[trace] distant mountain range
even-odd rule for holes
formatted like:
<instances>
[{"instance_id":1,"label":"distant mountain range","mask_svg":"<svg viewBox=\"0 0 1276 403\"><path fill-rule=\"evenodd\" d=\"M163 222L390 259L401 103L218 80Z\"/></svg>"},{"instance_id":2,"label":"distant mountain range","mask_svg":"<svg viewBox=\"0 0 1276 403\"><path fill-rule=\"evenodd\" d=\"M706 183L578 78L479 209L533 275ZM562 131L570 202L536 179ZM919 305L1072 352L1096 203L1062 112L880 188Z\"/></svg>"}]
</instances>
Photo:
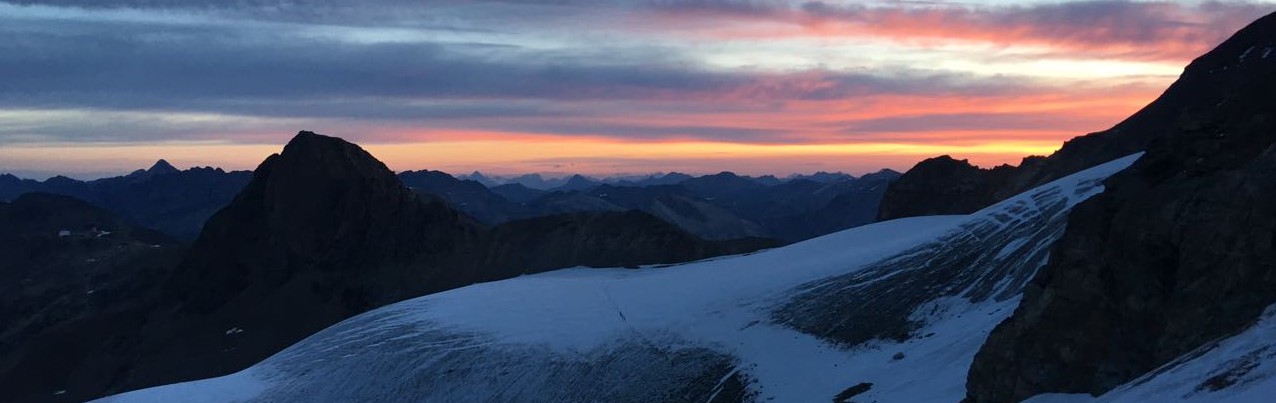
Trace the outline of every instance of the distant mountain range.
<instances>
[{"instance_id":1,"label":"distant mountain range","mask_svg":"<svg viewBox=\"0 0 1276 403\"><path fill-rule=\"evenodd\" d=\"M492 176L476 171L468 174L454 176L461 180L472 180L490 188L502 185L520 185L532 189L549 191L558 190L583 190L589 187L605 184L632 187L678 184L695 176L677 172L665 173L656 173L645 175L628 175L593 178L577 174L572 174L549 178L537 173L512 176ZM744 176L743 177L765 185L774 185L790 181L801 180L828 183L855 178L852 175L840 172L827 172L822 171L812 174L795 174L780 178L770 175L756 177Z\"/></svg>"},{"instance_id":2,"label":"distant mountain range","mask_svg":"<svg viewBox=\"0 0 1276 403\"><path fill-rule=\"evenodd\" d=\"M198 167L180 171L163 159L148 169L136 171L124 176L85 181L59 176L43 181L21 179L9 174L0 174L0 200L12 200L23 194L34 192L57 194L75 197L111 211L132 224L156 230L182 240L193 240L209 217L227 204L251 180L251 171L224 171L220 168Z\"/></svg>"},{"instance_id":3,"label":"distant mountain range","mask_svg":"<svg viewBox=\"0 0 1276 403\"><path fill-rule=\"evenodd\" d=\"M440 197L452 206L484 224L493 225L513 220L565 213L641 210L706 239L723 240L744 237L766 237L793 242L872 222L886 184L899 177L899 172L884 170L858 178L848 174L820 172L812 175L797 175L781 180L771 176L757 177L739 176L729 172L699 177L678 173L594 179L579 175L546 180L536 173L510 178L489 177L477 172L457 178L440 171L404 171L397 176L415 191ZM226 171L210 167L179 170L161 159L150 168L119 177L82 181L60 176L41 181L0 174L0 200L11 200L25 193L40 192L73 196L110 210L136 226L154 229L186 242L195 239L206 220L246 185L252 174L247 171Z\"/></svg>"},{"instance_id":4,"label":"distant mountain range","mask_svg":"<svg viewBox=\"0 0 1276 403\"><path fill-rule=\"evenodd\" d=\"M565 213L638 210L651 214L705 239L729 239L745 237L765 237L794 242L873 222L878 209L878 202L891 182L901 175L888 169L857 178L843 174L823 174L812 176L819 180L796 178L784 181L767 181L726 172L699 177L671 174L636 182L599 183L579 175L572 176L553 190L538 190L515 182L486 188L478 181L456 178L440 171L407 171L399 175L406 185L420 192L440 196L455 208L486 224L497 224L514 219Z\"/></svg>"}]
</instances>

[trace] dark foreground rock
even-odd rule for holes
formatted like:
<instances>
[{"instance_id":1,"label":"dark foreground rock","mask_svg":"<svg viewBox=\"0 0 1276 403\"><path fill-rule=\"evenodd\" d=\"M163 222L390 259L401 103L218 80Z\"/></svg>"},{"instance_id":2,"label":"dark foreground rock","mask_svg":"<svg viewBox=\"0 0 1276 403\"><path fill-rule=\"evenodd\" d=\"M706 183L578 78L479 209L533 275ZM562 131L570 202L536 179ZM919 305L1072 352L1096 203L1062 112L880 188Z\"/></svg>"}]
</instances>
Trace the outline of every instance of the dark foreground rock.
<instances>
[{"instance_id":1,"label":"dark foreground rock","mask_svg":"<svg viewBox=\"0 0 1276 403\"><path fill-rule=\"evenodd\" d=\"M1180 129L1188 114L1205 112L1222 102L1237 102L1236 93L1256 90L1248 86L1250 79L1276 60L1267 50L1271 39L1258 34L1239 42L1226 44L1193 62L1181 79L1172 85L1152 103L1110 129L1077 137L1064 143L1060 150L1047 157L1026 157L1018 167L1003 166L990 169L974 169L929 161L918 164L889 188L877 215L880 221L918 215L968 213L1050 181L1107 161L1147 149L1155 140ZM959 186L960 182L974 186ZM946 179L938 182L932 178Z\"/></svg>"},{"instance_id":2,"label":"dark foreground rock","mask_svg":"<svg viewBox=\"0 0 1276 403\"><path fill-rule=\"evenodd\" d=\"M1054 249L1048 266L1027 286L1023 301L1012 317L997 327L974 360L968 379L968 402L1016 402L1040 393L1055 392L1099 394L1131 380L1209 342L1245 330L1276 297L1276 159L1276 58L1261 57L1276 45L1276 15L1265 16L1190 65L1181 78L1160 100L1119 127L1124 138L1153 138L1144 157L1132 168L1108 180L1108 191L1077 207L1070 217L1066 232ZM1185 93L1200 96L1199 102L1177 103ZM1160 122L1147 121L1149 112L1164 119Z\"/></svg>"}]
</instances>

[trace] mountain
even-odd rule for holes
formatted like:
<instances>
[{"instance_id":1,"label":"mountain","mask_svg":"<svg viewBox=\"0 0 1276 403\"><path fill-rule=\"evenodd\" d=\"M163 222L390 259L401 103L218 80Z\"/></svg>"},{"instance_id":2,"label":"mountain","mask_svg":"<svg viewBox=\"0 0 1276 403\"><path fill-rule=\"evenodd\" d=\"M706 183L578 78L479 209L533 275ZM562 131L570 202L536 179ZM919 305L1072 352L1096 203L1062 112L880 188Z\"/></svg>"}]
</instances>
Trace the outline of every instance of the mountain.
<instances>
[{"instance_id":1,"label":"mountain","mask_svg":"<svg viewBox=\"0 0 1276 403\"><path fill-rule=\"evenodd\" d=\"M850 179L856 179L852 175L841 172L831 172L820 171L813 174L805 175L793 175L786 179L789 180L807 180L822 183L830 183Z\"/></svg>"},{"instance_id":2,"label":"mountain","mask_svg":"<svg viewBox=\"0 0 1276 403\"><path fill-rule=\"evenodd\" d=\"M535 216L530 209L518 203L512 202L501 195L493 192L479 182L471 180L459 180L444 172L423 170L421 171L406 171L397 175L403 184L414 190L441 197L453 208L461 211L485 225L493 225L516 219Z\"/></svg>"},{"instance_id":3,"label":"mountain","mask_svg":"<svg viewBox=\"0 0 1276 403\"><path fill-rule=\"evenodd\" d=\"M805 180L794 180L774 186L771 190L781 193L786 187L801 190L797 195L771 199L769 206L749 216L765 227L768 235L781 240L799 241L874 222L882 199L889 185L898 179L900 174L890 170L883 170L857 179L848 179L811 186L813 182Z\"/></svg>"},{"instance_id":4,"label":"mountain","mask_svg":"<svg viewBox=\"0 0 1276 403\"><path fill-rule=\"evenodd\" d=\"M674 185L693 178L691 175L677 172L671 172L666 174L655 174L640 180L622 180L608 183L618 186L645 187L647 186L668 185Z\"/></svg>"},{"instance_id":5,"label":"mountain","mask_svg":"<svg viewBox=\"0 0 1276 403\"><path fill-rule=\"evenodd\" d=\"M599 185L600 183L580 175L572 175L561 185L553 189L556 191L582 191L591 189Z\"/></svg>"},{"instance_id":6,"label":"mountain","mask_svg":"<svg viewBox=\"0 0 1276 403\"><path fill-rule=\"evenodd\" d=\"M966 160L957 160L947 155L922 160L896 181L883 196L877 218L883 220L903 217L951 214L967 214L978 210L997 200L1004 184L1015 173L1015 168L1006 164L989 170L982 169L971 164Z\"/></svg>"},{"instance_id":7,"label":"mountain","mask_svg":"<svg viewBox=\"0 0 1276 403\"><path fill-rule=\"evenodd\" d=\"M688 189L709 199L732 199L730 203L747 198L750 194L763 191L767 187L746 177L739 176L731 172L722 172L714 175L708 175L685 180L679 184Z\"/></svg>"},{"instance_id":8,"label":"mountain","mask_svg":"<svg viewBox=\"0 0 1276 403\"><path fill-rule=\"evenodd\" d=\"M984 335L1012 311L1021 287L1045 260L1051 243L1061 234L1070 206L1103 190L1099 180L1133 162L1133 156L1065 178L969 216L921 217L874 224L755 254L637 270L563 270L486 283L406 301L363 314L329 328L252 367L229 376L139 391L109 398L105 402L160 401L196 395L211 401L518 401L525 402L638 401L686 402L813 401L954 402L961 398L965 372Z\"/></svg>"},{"instance_id":9,"label":"mountain","mask_svg":"<svg viewBox=\"0 0 1276 403\"><path fill-rule=\"evenodd\" d=\"M1276 186L1276 57L1265 57L1276 45L1276 16L1264 16L1188 66L1179 80L1154 103L1118 127L1123 138L1152 138L1145 157L1127 171L1108 180L1110 191L1079 207L1070 218L1067 232L1057 244L1049 265L1033 281L1016 313L992 333L970 370L969 402L1015 401L1041 393L1085 393L1097 395L1118 388L1137 391L1145 373L1155 377L1197 364L1186 361L1206 352L1233 354L1230 359L1204 367L1206 377L1188 379L1183 397L1198 395L1203 399L1221 401L1213 392L1238 390L1271 374L1275 348L1270 343L1244 346L1229 352L1218 351L1220 340L1255 329L1267 308L1276 303Z\"/></svg>"},{"instance_id":10,"label":"mountain","mask_svg":"<svg viewBox=\"0 0 1276 403\"><path fill-rule=\"evenodd\" d=\"M191 168L182 172L164 160L158 160L150 169L134 171L128 175L85 182L60 176L43 181L23 180L10 175L0 175L0 200L10 200L28 192L42 192L65 195L84 200L109 210L135 225L156 230L182 240L193 240L209 217L226 204L248 183L252 173L245 171L226 172L218 168Z\"/></svg>"},{"instance_id":11,"label":"mountain","mask_svg":"<svg viewBox=\"0 0 1276 403\"><path fill-rule=\"evenodd\" d=\"M467 175L461 175L457 176L457 179L464 180L471 180L479 183L485 186L490 188L499 185L496 181L490 178L478 171L474 171Z\"/></svg>"},{"instance_id":12,"label":"mountain","mask_svg":"<svg viewBox=\"0 0 1276 403\"><path fill-rule=\"evenodd\" d=\"M752 177L751 179L760 184L767 186L772 186L777 185L784 182L773 175L764 175L757 177Z\"/></svg>"},{"instance_id":13,"label":"mountain","mask_svg":"<svg viewBox=\"0 0 1276 403\"><path fill-rule=\"evenodd\" d=\"M705 257L745 253L778 246L778 242L758 237L706 242L672 224L644 212L632 210L621 212L590 212L555 215L516 221L495 228L486 256L489 269L482 280L495 280L539 272L546 268L581 266L603 267L608 266L634 267L655 262L671 263L697 260Z\"/></svg>"},{"instance_id":14,"label":"mountain","mask_svg":"<svg viewBox=\"0 0 1276 403\"><path fill-rule=\"evenodd\" d=\"M758 239L706 242L644 213L588 214L515 221L490 228L453 209L442 198L409 190L380 162L353 143L302 131L277 154L270 156L254 172L251 182L206 224L200 236L177 266L153 276L133 277L129 285L138 294L113 315L89 318L99 325L67 328L60 338L46 340L47 361L22 361L0 373L0 387L12 401L81 400L105 393L229 373L251 365L340 320L397 301L475 283L563 267L663 264L755 250L774 245ZM83 338L97 343L60 355L59 348L78 345ZM117 327L108 320L125 317Z\"/></svg>"},{"instance_id":15,"label":"mountain","mask_svg":"<svg viewBox=\"0 0 1276 403\"><path fill-rule=\"evenodd\" d=\"M661 218L703 238L721 240L748 237L766 237L788 242L795 242L873 222L887 185L899 177L899 172L883 170L857 179L853 178L824 183L801 179L766 185L754 179L727 172L688 179L676 185L623 186L603 184L586 191L558 191L542 195L525 203L535 215L576 212L640 210Z\"/></svg>"},{"instance_id":16,"label":"mountain","mask_svg":"<svg viewBox=\"0 0 1276 403\"><path fill-rule=\"evenodd\" d=\"M972 206L985 206L1038 184L1063 176L1100 162L1146 149L1164 133L1179 131L1187 121L1197 119L1216 105L1227 106L1229 102L1236 102L1236 92L1251 90L1245 87L1256 72L1273 59L1263 57L1264 39L1255 39L1244 45L1224 44L1193 62L1179 79L1152 103L1108 130L1089 134L1068 141L1050 157L1028 157L1017 167L1000 167L989 170L954 169L948 164L920 164L907 172L887 193L879 218L883 220L931 212L940 214L963 213ZM955 188L942 184L929 183L926 178L944 177L948 175L962 175L964 182L990 184L986 187ZM935 209L916 211L907 206L912 204L933 205ZM1250 46L1256 49L1241 59ZM1216 53L1225 48L1230 54ZM1261 21L1250 28L1267 23ZM950 209L943 209L943 205L952 205Z\"/></svg>"},{"instance_id":17,"label":"mountain","mask_svg":"<svg viewBox=\"0 0 1276 403\"><path fill-rule=\"evenodd\" d=\"M529 188L520 184L511 183L496 186L489 188L492 192L497 194L514 203L525 204L545 195L547 191Z\"/></svg>"},{"instance_id":18,"label":"mountain","mask_svg":"<svg viewBox=\"0 0 1276 403\"><path fill-rule=\"evenodd\" d=\"M169 174L177 173L181 171L162 158L160 159L149 168L144 170L137 170L125 176L128 178L140 179Z\"/></svg>"},{"instance_id":19,"label":"mountain","mask_svg":"<svg viewBox=\"0 0 1276 403\"><path fill-rule=\"evenodd\" d=\"M588 192L593 197L627 209L640 210L651 214L705 239L722 240L755 237L768 237L766 231L759 225L711 202L706 201L700 196L679 185L662 185L643 187L632 187L601 185Z\"/></svg>"},{"instance_id":20,"label":"mountain","mask_svg":"<svg viewBox=\"0 0 1276 403\"><path fill-rule=\"evenodd\" d=\"M520 184L529 188L541 190L549 190L563 185L566 181L566 179L559 178L545 179L540 174L532 173L509 178L506 183Z\"/></svg>"},{"instance_id":21,"label":"mountain","mask_svg":"<svg viewBox=\"0 0 1276 403\"><path fill-rule=\"evenodd\" d=\"M155 290L144 285L147 280L164 276L181 257L185 249L170 238L155 231L130 226L125 220L108 211L72 197L42 193L27 193L8 203L0 202L0 323L6 324L0 330L0 373L23 372L22 380L9 377L0 378L0 389L5 391L5 401L17 399L19 389L43 391L37 400L47 400L51 394L64 387L65 369L72 361L101 349L108 340L93 336L107 329L139 329L146 318L127 314L138 302L146 300Z\"/></svg>"}]
</instances>

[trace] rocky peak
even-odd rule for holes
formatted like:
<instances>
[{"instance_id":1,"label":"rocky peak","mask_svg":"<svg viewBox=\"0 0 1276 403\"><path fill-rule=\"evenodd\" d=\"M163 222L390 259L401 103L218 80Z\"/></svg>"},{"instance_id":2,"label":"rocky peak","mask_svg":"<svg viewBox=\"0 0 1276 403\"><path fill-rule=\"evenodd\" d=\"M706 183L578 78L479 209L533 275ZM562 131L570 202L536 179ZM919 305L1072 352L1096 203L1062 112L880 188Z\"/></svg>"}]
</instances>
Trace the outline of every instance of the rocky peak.
<instances>
[{"instance_id":1,"label":"rocky peak","mask_svg":"<svg viewBox=\"0 0 1276 403\"><path fill-rule=\"evenodd\" d=\"M1105 182L1107 191L1072 210L1064 236L1055 245L1048 263L1027 286L1020 306L1010 318L996 327L974 359L968 379L968 402L1018 401L1043 392L1102 394L1222 337L1233 335L1251 325L1266 307L1276 302L1276 210L1276 113L1276 63L1264 62L1262 67L1223 68L1257 40L1268 40L1276 35L1276 16L1265 16L1195 62L1158 101L1118 126L1125 138L1151 138L1146 154L1133 166Z\"/></svg>"},{"instance_id":2,"label":"rocky peak","mask_svg":"<svg viewBox=\"0 0 1276 403\"><path fill-rule=\"evenodd\" d=\"M1007 165L986 170L973 165L966 160L957 160L947 154L922 161L889 185L879 208L878 220L886 220L912 216L950 214L968 214L987 206L986 202L994 197L1011 170Z\"/></svg>"},{"instance_id":3,"label":"rocky peak","mask_svg":"<svg viewBox=\"0 0 1276 403\"><path fill-rule=\"evenodd\" d=\"M568 178L563 184L555 189L561 191L578 191L591 189L599 184L579 174L574 174Z\"/></svg>"},{"instance_id":4,"label":"rocky peak","mask_svg":"<svg viewBox=\"0 0 1276 403\"><path fill-rule=\"evenodd\" d=\"M180 170L176 168L164 159L160 159L149 168L145 171L148 173L154 175L171 173L180 172Z\"/></svg>"},{"instance_id":5,"label":"rocky peak","mask_svg":"<svg viewBox=\"0 0 1276 403\"><path fill-rule=\"evenodd\" d=\"M275 241L285 245L292 254L322 258L344 253L340 249L354 250L365 247L364 242L383 243L376 249L388 252L368 257L411 255L415 243L423 241L421 231L412 227L427 226L428 222L416 222L429 216L421 210L417 199L386 166L358 146L340 139L302 130L287 144L281 153L270 156L259 166L247 188L222 212L210 219L208 226L227 231L260 231L271 234ZM255 228L257 218L267 228ZM349 246L338 249L331 248L337 244Z\"/></svg>"},{"instance_id":6,"label":"rocky peak","mask_svg":"<svg viewBox=\"0 0 1276 403\"><path fill-rule=\"evenodd\" d=\"M993 191L958 192L947 194L935 193L922 189L891 186L882 204L879 216L884 219L904 217L923 213L942 214L962 213L974 206L984 207L1031 188L1098 164L1147 149L1152 142L1211 113L1214 109L1235 101L1236 94L1250 90L1254 82L1266 76L1276 75L1276 29L1276 17L1269 15L1259 19L1190 64L1179 79L1154 101L1133 115L1108 130L1092 133L1069 140L1055 153L1047 157L1030 157L1017 167L1006 167L1005 174L991 179ZM917 210L898 204L936 200L938 206L951 205L951 209Z\"/></svg>"}]
</instances>

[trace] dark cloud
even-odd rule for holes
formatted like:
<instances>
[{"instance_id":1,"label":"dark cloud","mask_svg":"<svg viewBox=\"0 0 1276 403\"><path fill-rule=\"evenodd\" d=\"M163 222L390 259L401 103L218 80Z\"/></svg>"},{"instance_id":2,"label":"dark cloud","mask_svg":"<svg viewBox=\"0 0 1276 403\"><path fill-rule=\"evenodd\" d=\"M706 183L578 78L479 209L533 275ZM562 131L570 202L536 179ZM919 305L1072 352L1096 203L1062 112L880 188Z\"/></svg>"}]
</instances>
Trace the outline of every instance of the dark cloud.
<instances>
[{"instance_id":1,"label":"dark cloud","mask_svg":"<svg viewBox=\"0 0 1276 403\"><path fill-rule=\"evenodd\" d=\"M848 123L844 131L851 134L878 133L886 132L892 133L951 131L1013 131L1017 130L1028 131L1044 130L1081 132L1097 129L1090 126L1092 122L1078 119L1073 113L1056 113L1039 112L1035 113L976 113L934 114L910 116L896 116L861 120Z\"/></svg>"},{"instance_id":2,"label":"dark cloud","mask_svg":"<svg viewBox=\"0 0 1276 403\"><path fill-rule=\"evenodd\" d=\"M39 27L10 24L0 28L0 68L7 78L0 81L0 106L50 108L79 107L133 110L185 110L269 116L336 116L374 118L518 115L547 112L527 105L421 107L404 101L544 100L559 101L612 100L738 100L836 99L885 94L997 93L1015 90L1017 83L975 79L952 74L917 72L863 72L750 73L710 71L677 62L676 58L617 56L600 61L596 54L574 54L571 50L551 52L511 49L493 52L473 51L484 44L392 43L359 44L302 37L283 37L291 32L217 26L120 23L44 22Z\"/></svg>"}]
</instances>

